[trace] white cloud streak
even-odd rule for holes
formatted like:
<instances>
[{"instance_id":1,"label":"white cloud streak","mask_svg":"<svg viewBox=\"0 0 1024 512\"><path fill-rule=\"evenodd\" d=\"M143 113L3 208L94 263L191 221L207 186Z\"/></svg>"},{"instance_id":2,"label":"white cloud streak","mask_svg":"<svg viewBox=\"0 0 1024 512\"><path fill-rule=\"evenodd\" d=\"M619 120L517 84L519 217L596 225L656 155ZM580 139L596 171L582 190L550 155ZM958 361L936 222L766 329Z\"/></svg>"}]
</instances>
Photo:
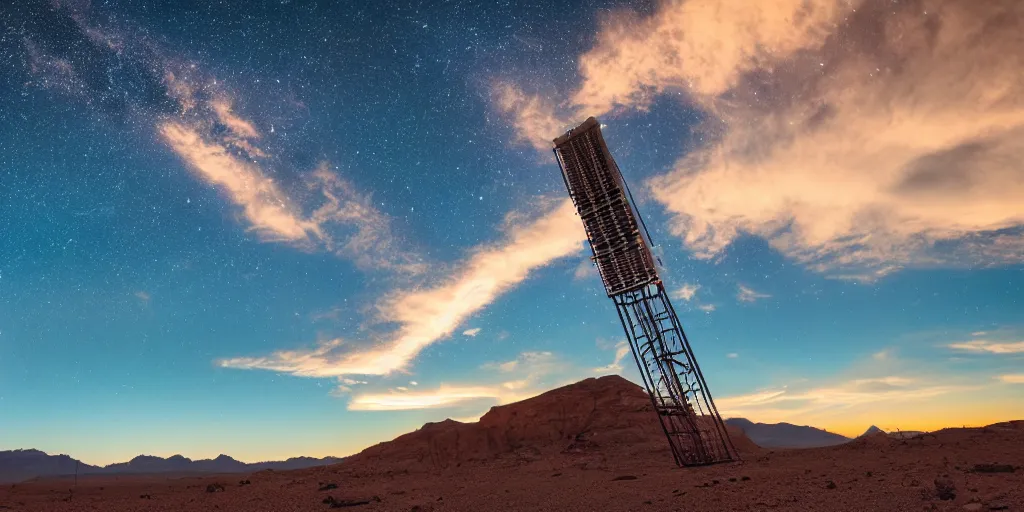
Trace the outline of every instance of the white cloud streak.
<instances>
[{"instance_id":1,"label":"white cloud streak","mask_svg":"<svg viewBox=\"0 0 1024 512\"><path fill-rule=\"evenodd\" d=\"M615 346L615 353L613 362L606 366L595 368L593 369L594 373L603 374L620 374L623 370L622 361L631 351L629 344L625 341L620 341Z\"/></svg>"},{"instance_id":2,"label":"white cloud streak","mask_svg":"<svg viewBox=\"0 0 1024 512\"><path fill-rule=\"evenodd\" d=\"M542 382L546 376L571 372L553 353L545 351L528 351L520 354L516 359L503 363L491 363L484 368L498 368L506 375L500 381L480 384L442 384L435 388L418 388L414 390L400 387L381 392L367 392L354 395L348 405L349 410L380 411L430 409L448 409L481 406L480 402L499 404L514 402L534 396L543 391Z\"/></svg>"},{"instance_id":3,"label":"white cloud streak","mask_svg":"<svg viewBox=\"0 0 1024 512\"><path fill-rule=\"evenodd\" d=\"M242 208L242 213L262 240L273 241L308 242L310 234L318 231L316 224L302 218L298 210L272 180L264 175L258 167L229 153L225 147L203 139L197 131L179 122L166 122L159 127L159 131L172 150L185 160L200 177L223 190L231 201Z\"/></svg>"},{"instance_id":4,"label":"white cloud streak","mask_svg":"<svg viewBox=\"0 0 1024 512\"><path fill-rule=\"evenodd\" d=\"M725 397L715 401L723 415L754 417L761 421L792 421L801 417L837 408L846 408L883 402L897 402L921 400L969 389L965 386L941 384L900 376L889 376L878 378L855 379L830 386L815 387L799 390L785 388L764 390L749 394Z\"/></svg>"},{"instance_id":5,"label":"white cloud streak","mask_svg":"<svg viewBox=\"0 0 1024 512\"><path fill-rule=\"evenodd\" d=\"M477 336L482 330L481 328L473 328L465 330L464 330L462 334L466 336L473 337Z\"/></svg>"},{"instance_id":6,"label":"white cloud streak","mask_svg":"<svg viewBox=\"0 0 1024 512\"><path fill-rule=\"evenodd\" d=\"M751 303L763 299L772 297L770 294L760 293L748 287L741 284L742 285L738 285L737 299L742 302L746 302Z\"/></svg>"},{"instance_id":7,"label":"white cloud streak","mask_svg":"<svg viewBox=\"0 0 1024 512\"><path fill-rule=\"evenodd\" d=\"M683 286L676 290L671 294L671 298L676 299L680 299L686 301L691 301L701 287L699 284L684 283Z\"/></svg>"},{"instance_id":8,"label":"white cloud streak","mask_svg":"<svg viewBox=\"0 0 1024 512\"><path fill-rule=\"evenodd\" d=\"M947 346L952 349L978 353L1001 354L1009 354L1024 353L1024 341L1008 342L1002 342L986 340L973 340L964 342L952 343Z\"/></svg>"},{"instance_id":9,"label":"white cloud streak","mask_svg":"<svg viewBox=\"0 0 1024 512\"><path fill-rule=\"evenodd\" d=\"M398 323L399 327L374 347L347 347L344 351L335 350L344 345L337 339L324 351L324 345L310 351L282 351L263 357L230 358L220 361L221 366L248 369L266 369L306 376L383 375L405 370L410 362L426 347L451 335L468 317L489 305L504 293L527 278L531 272L558 259L577 254L582 248L585 235L570 201L565 199L533 221L523 224L510 221L506 238L502 243L476 248L457 270L440 284L422 289L395 291L376 305L380 319Z\"/></svg>"},{"instance_id":10,"label":"white cloud streak","mask_svg":"<svg viewBox=\"0 0 1024 512\"><path fill-rule=\"evenodd\" d=\"M550 152L553 147L553 139L571 127L573 116L559 116L557 105L549 99L525 93L519 86L506 81L495 81L491 86L492 103L501 114L511 118L515 132L516 142L529 144L542 154Z\"/></svg>"},{"instance_id":11,"label":"white cloud streak","mask_svg":"<svg viewBox=\"0 0 1024 512\"><path fill-rule=\"evenodd\" d=\"M394 390L382 393L368 393L354 396L349 403L348 410L365 411L385 411L442 408L451 407L482 399L497 400L506 395L505 389L501 387L471 386L442 386L432 390Z\"/></svg>"},{"instance_id":12,"label":"white cloud streak","mask_svg":"<svg viewBox=\"0 0 1024 512\"><path fill-rule=\"evenodd\" d=\"M1014 384L1024 384L1024 374L1008 374L1004 375L1000 375L998 378L1001 382L1005 383Z\"/></svg>"}]
</instances>

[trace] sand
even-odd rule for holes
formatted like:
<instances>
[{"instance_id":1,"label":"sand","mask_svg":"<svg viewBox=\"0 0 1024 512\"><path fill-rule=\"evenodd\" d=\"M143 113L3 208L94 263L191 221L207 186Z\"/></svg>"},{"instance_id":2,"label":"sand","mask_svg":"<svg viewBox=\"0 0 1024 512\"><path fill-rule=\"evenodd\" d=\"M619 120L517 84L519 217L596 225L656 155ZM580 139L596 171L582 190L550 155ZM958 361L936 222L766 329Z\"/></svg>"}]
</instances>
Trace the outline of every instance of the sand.
<instances>
[{"instance_id":1,"label":"sand","mask_svg":"<svg viewBox=\"0 0 1024 512\"><path fill-rule=\"evenodd\" d=\"M893 511L914 510L1024 510L1024 421L1007 422L983 428L942 430L931 435L902 440L876 435L833 447L797 450L762 450L736 431L732 432L744 461L697 468L676 468L656 427L657 421L630 383L596 378L491 412L478 423L439 422L368 450L339 465L292 471L200 476L97 476L80 479L72 492L72 479L44 479L0 488L0 510L33 511L312 511L338 509L360 511L604 511L735 510Z\"/></svg>"}]
</instances>

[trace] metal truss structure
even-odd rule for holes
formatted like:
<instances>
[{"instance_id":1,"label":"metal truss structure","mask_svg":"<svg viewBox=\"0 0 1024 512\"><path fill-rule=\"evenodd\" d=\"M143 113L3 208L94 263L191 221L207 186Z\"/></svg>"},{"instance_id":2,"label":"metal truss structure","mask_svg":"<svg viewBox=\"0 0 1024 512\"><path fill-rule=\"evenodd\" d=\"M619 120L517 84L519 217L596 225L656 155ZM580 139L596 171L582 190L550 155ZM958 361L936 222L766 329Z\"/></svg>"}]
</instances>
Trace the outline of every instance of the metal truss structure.
<instances>
[{"instance_id":1,"label":"metal truss structure","mask_svg":"<svg viewBox=\"0 0 1024 512\"><path fill-rule=\"evenodd\" d=\"M738 458L683 329L657 271L649 237L626 184L604 141L598 120L591 118L554 141L554 150L569 194L584 224L596 264L609 297L613 299L636 362L670 445L674 459L679 466L695 466L731 461Z\"/></svg>"}]
</instances>

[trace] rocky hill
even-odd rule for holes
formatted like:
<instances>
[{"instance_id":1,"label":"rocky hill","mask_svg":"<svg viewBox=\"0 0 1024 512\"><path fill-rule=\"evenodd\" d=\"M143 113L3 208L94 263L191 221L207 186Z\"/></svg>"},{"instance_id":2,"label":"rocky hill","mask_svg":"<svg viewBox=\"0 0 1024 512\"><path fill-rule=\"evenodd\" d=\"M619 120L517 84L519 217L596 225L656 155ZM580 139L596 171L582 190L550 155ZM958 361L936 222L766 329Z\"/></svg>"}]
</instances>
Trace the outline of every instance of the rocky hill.
<instances>
[{"instance_id":1,"label":"rocky hill","mask_svg":"<svg viewBox=\"0 0 1024 512\"><path fill-rule=\"evenodd\" d=\"M599 378L592 378L553 390L520 402L494 407L476 423L463 423L452 420L426 424L421 429L369 448L351 458L351 464L402 469L449 467L472 461L535 459L558 454L571 454L633 452L660 452L669 457L663 432L646 391L619 376L606 376ZM738 429L728 428L733 441L740 453L754 453L760 449Z\"/></svg>"}]
</instances>

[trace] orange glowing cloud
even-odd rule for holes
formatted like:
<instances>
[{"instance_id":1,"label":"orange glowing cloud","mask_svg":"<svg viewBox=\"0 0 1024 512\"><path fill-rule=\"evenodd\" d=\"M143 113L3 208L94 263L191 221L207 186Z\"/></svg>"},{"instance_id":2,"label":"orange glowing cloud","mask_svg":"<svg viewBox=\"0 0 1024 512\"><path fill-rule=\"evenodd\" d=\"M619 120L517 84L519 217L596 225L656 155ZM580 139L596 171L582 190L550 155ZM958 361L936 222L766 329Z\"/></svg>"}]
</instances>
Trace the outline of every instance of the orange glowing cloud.
<instances>
[{"instance_id":1,"label":"orange glowing cloud","mask_svg":"<svg viewBox=\"0 0 1024 512\"><path fill-rule=\"evenodd\" d=\"M771 67L799 51L820 46L836 22L857 6L858 1L836 0L780 0L769 2L752 2L745 0L690 0L661 3L654 15L643 17L628 11L620 11L606 17L599 30L596 45L579 58L580 87L572 97L572 103L592 115L600 115L622 108L646 108L653 96L671 89L686 91L699 98L718 96L733 88L745 72Z\"/></svg>"},{"instance_id":2,"label":"orange glowing cloud","mask_svg":"<svg viewBox=\"0 0 1024 512\"><path fill-rule=\"evenodd\" d=\"M166 122L159 126L159 132L174 151L187 162L192 169L205 180L222 189L233 203L241 207L244 216L262 240L300 242L308 241L310 234L319 231L315 224L302 218L301 214L275 183L256 166L231 154L224 146L204 140L197 131L177 122Z\"/></svg>"},{"instance_id":3,"label":"orange glowing cloud","mask_svg":"<svg viewBox=\"0 0 1024 512\"><path fill-rule=\"evenodd\" d=\"M504 115L510 117L516 134L516 142L531 144L539 152L551 151L553 137L570 128L576 116L570 114L563 116L559 114L559 109L554 102L540 96L528 94L516 85L509 82L495 81L491 88L492 101L499 112Z\"/></svg>"},{"instance_id":4,"label":"orange glowing cloud","mask_svg":"<svg viewBox=\"0 0 1024 512\"><path fill-rule=\"evenodd\" d=\"M964 351L978 353L1001 354L1015 354L1017 353L1024 354L1024 341L1010 342L1001 342L980 339L949 344L949 348Z\"/></svg>"},{"instance_id":5,"label":"orange glowing cloud","mask_svg":"<svg viewBox=\"0 0 1024 512\"><path fill-rule=\"evenodd\" d=\"M671 214L671 229L698 258L715 258L743 233L762 237L780 252L814 270L841 278L871 281L905 266L1006 264L1024 261L1024 105L1024 88L1015 59L1024 22L1024 4L1011 0L985 2L932 0L909 4L864 0L785 0L773 3L729 0L662 1L651 16L619 11L605 17L593 47L578 58L580 83L560 111L589 116L647 109L655 95L677 92L709 116L694 150L680 159L672 171L649 180L647 192ZM513 95L516 100L501 105L521 111L510 115L521 137L540 149L558 133L555 122L523 122L545 112L554 117L553 102Z\"/></svg>"}]
</instances>

